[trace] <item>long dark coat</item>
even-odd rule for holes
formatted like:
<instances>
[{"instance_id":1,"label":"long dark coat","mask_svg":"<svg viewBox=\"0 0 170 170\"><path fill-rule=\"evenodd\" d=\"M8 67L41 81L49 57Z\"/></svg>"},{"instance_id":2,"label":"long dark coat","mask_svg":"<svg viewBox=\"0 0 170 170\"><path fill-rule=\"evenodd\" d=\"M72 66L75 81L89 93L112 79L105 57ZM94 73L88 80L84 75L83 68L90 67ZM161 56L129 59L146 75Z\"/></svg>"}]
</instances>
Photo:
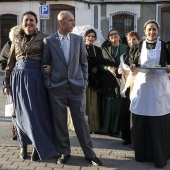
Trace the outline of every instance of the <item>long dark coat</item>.
<instances>
[{"instance_id":1,"label":"long dark coat","mask_svg":"<svg viewBox=\"0 0 170 170\"><path fill-rule=\"evenodd\" d=\"M102 73L102 78L101 89L103 96L108 97L115 97L119 95L120 93L119 87L118 83L116 79L106 68L108 66L114 67L118 68L120 63L119 58L120 57L116 58L112 55L111 54L111 48L112 48L111 46L106 48L104 47L102 50L102 59L100 59L100 66ZM121 56L126 50L127 46L123 44L120 44L119 51L118 55ZM117 78L120 78L120 76L117 72ZM108 52L105 51L107 50Z\"/></svg>"}]
</instances>

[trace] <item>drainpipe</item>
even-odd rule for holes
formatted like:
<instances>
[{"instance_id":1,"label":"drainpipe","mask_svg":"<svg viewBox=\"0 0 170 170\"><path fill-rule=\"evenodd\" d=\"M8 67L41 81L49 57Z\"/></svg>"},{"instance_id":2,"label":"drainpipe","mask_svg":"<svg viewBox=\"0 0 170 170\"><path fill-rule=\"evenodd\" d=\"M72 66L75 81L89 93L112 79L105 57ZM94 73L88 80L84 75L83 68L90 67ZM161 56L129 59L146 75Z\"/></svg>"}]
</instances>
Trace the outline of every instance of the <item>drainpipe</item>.
<instances>
[{"instance_id":1,"label":"drainpipe","mask_svg":"<svg viewBox=\"0 0 170 170\"><path fill-rule=\"evenodd\" d=\"M101 30L101 5L98 5L98 29Z\"/></svg>"},{"instance_id":2,"label":"drainpipe","mask_svg":"<svg viewBox=\"0 0 170 170\"><path fill-rule=\"evenodd\" d=\"M33 2L31 0L30 5L30 11L34 10L33 9Z\"/></svg>"},{"instance_id":3,"label":"drainpipe","mask_svg":"<svg viewBox=\"0 0 170 170\"><path fill-rule=\"evenodd\" d=\"M156 19L155 17L156 21L157 23L158 21L158 11L159 13L158 8L158 1L160 0L156 0Z\"/></svg>"}]
</instances>

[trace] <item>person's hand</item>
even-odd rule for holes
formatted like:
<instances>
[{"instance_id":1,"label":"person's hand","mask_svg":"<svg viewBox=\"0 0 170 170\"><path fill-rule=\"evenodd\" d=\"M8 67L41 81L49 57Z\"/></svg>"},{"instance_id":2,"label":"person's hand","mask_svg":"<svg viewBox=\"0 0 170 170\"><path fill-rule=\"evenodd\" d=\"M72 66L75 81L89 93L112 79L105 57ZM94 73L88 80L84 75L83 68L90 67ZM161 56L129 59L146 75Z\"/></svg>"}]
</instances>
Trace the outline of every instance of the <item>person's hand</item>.
<instances>
[{"instance_id":1,"label":"person's hand","mask_svg":"<svg viewBox=\"0 0 170 170\"><path fill-rule=\"evenodd\" d=\"M42 67L45 72L45 73L50 74L52 70L51 65L43 65Z\"/></svg>"},{"instance_id":2,"label":"person's hand","mask_svg":"<svg viewBox=\"0 0 170 170\"><path fill-rule=\"evenodd\" d=\"M166 72L168 72L169 74L170 70L170 65L166 65Z\"/></svg>"},{"instance_id":3,"label":"person's hand","mask_svg":"<svg viewBox=\"0 0 170 170\"><path fill-rule=\"evenodd\" d=\"M108 71L110 71L113 75L114 76L116 77L116 71L115 73L116 69L115 67L108 66Z\"/></svg>"},{"instance_id":4,"label":"person's hand","mask_svg":"<svg viewBox=\"0 0 170 170\"><path fill-rule=\"evenodd\" d=\"M11 88L4 88L4 94L6 95L10 95L11 94L10 89Z\"/></svg>"},{"instance_id":5,"label":"person's hand","mask_svg":"<svg viewBox=\"0 0 170 170\"><path fill-rule=\"evenodd\" d=\"M140 70L136 69L136 65L135 64L131 64L133 65L130 65L130 71L133 76L135 76L139 71Z\"/></svg>"},{"instance_id":6,"label":"person's hand","mask_svg":"<svg viewBox=\"0 0 170 170\"><path fill-rule=\"evenodd\" d=\"M118 74L124 74L124 69L122 68L118 68Z\"/></svg>"}]
</instances>

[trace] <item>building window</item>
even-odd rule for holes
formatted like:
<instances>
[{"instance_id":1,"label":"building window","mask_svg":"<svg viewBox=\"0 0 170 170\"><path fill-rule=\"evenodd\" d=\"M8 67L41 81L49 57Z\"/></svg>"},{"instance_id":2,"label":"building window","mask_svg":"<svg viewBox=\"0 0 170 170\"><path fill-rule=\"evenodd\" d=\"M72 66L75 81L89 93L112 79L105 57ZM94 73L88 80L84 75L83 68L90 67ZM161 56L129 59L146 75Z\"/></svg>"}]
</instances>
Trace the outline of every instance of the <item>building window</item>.
<instances>
[{"instance_id":1,"label":"building window","mask_svg":"<svg viewBox=\"0 0 170 170\"><path fill-rule=\"evenodd\" d=\"M121 38L127 33L131 31L134 31L134 16L129 14L121 13L123 14L117 14L113 16L112 17L112 28L114 28L118 31Z\"/></svg>"},{"instance_id":2,"label":"building window","mask_svg":"<svg viewBox=\"0 0 170 170\"><path fill-rule=\"evenodd\" d=\"M17 16L12 14L4 14L0 16L0 49L5 45L8 40L9 42L9 32L11 28L17 25Z\"/></svg>"},{"instance_id":3,"label":"building window","mask_svg":"<svg viewBox=\"0 0 170 170\"><path fill-rule=\"evenodd\" d=\"M168 6L161 9L161 39L164 41L170 41L170 24L169 20L170 12L170 6Z\"/></svg>"}]
</instances>

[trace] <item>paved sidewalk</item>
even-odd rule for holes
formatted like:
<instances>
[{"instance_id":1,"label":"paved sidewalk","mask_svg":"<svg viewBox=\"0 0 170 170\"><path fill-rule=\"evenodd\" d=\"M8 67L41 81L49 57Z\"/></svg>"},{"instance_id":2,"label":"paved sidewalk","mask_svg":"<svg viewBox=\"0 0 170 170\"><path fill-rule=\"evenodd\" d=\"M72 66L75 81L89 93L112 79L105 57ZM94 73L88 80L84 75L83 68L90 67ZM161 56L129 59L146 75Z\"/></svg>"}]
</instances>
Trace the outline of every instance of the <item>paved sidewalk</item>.
<instances>
[{"instance_id":1,"label":"paved sidewalk","mask_svg":"<svg viewBox=\"0 0 170 170\"><path fill-rule=\"evenodd\" d=\"M2 79L0 75L0 170L58 170L153 170L155 169L152 163L139 163L134 160L134 153L130 145L126 146L122 146L122 140L118 138L115 138L107 136L94 134L91 135L93 143L94 150L99 158L103 163L102 167L91 166L89 162L84 159L84 156L76 137L75 133L72 131L70 131L71 151L71 157L66 165L57 165L55 158L52 158L47 161L39 162L34 162L30 161L30 156L32 148L33 147L29 146L28 153L29 157L25 160L21 160L19 157L19 152L20 150L17 141L13 141L10 139L12 134L11 126L11 119L4 117L4 111L5 97L2 93ZM170 160L167 165L163 170L170 170Z\"/></svg>"},{"instance_id":2,"label":"paved sidewalk","mask_svg":"<svg viewBox=\"0 0 170 170\"><path fill-rule=\"evenodd\" d=\"M71 152L71 157L66 165L57 165L55 158L51 158L50 160L41 162L34 162L30 161L31 147L29 145L28 153L29 157L25 160L21 160L19 157L19 149L17 141L10 141L10 135L2 136L1 134L0 155L0 169L3 170L8 170L6 169L13 170L17 169L24 170L119 170L146 170L155 169L152 163L139 163L134 161L134 155L133 151L130 146L122 146L122 140L113 138L112 137L96 135L92 135L93 144L94 146L94 150L103 163L102 167L91 166L90 163L85 160L81 148L80 148L76 137L74 132L70 132L71 143L72 147ZM6 124L5 128L6 130L10 131L10 126ZM163 169L170 169L170 164ZM4 128L1 125L0 128ZM10 124L9 121L7 124ZM3 136L3 141L2 139Z\"/></svg>"}]
</instances>

